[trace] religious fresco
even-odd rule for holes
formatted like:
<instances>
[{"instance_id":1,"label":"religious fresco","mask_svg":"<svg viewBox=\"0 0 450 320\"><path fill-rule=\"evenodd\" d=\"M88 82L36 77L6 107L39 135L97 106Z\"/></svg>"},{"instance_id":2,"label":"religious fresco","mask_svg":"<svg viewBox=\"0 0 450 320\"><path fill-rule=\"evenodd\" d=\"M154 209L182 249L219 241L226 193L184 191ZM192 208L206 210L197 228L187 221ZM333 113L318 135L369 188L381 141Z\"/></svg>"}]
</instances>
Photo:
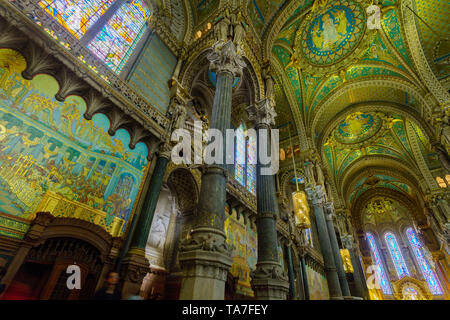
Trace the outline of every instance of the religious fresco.
<instances>
[{"instance_id":1,"label":"religious fresco","mask_svg":"<svg viewBox=\"0 0 450 320\"><path fill-rule=\"evenodd\" d=\"M90 221L99 225L115 235L121 234L132 212L133 207L147 163L147 147L140 142L133 151L128 146L130 139L129 134L121 128L112 138L108 133L109 121L104 114L96 114L90 122L82 116L86 108L83 98L71 96L63 102L57 101L54 96L58 90L58 83L50 76L42 74L30 81L23 79L19 72L21 56L10 50L1 50L0 57L1 63L9 59L9 68L0 68L0 212L29 220L34 218L36 211L48 211L57 216L70 216Z\"/></svg>"},{"instance_id":2,"label":"religious fresco","mask_svg":"<svg viewBox=\"0 0 450 320\"><path fill-rule=\"evenodd\" d=\"M327 282L325 276L313 270L310 266L306 265L306 270L309 289L310 296L310 300L329 300L329 294Z\"/></svg>"},{"instance_id":3,"label":"religious fresco","mask_svg":"<svg viewBox=\"0 0 450 320\"><path fill-rule=\"evenodd\" d=\"M226 216L224 228L227 238L227 243L233 246L233 250L232 255L233 259L232 266L230 271L233 276L238 278L236 293L249 296L254 296L253 290L251 288L250 279L250 272L256 268L257 256L257 237L256 230L251 228L250 223L245 224L243 215L237 220L236 210L233 207L231 215L229 213L229 206L225 207Z\"/></svg>"},{"instance_id":4,"label":"religious fresco","mask_svg":"<svg viewBox=\"0 0 450 320\"><path fill-rule=\"evenodd\" d=\"M385 224L395 224L402 219L410 220L408 209L398 202L390 198L380 197L375 197L368 203L364 209L363 214L363 222L366 226L369 224L376 228Z\"/></svg>"},{"instance_id":5,"label":"religious fresco","mask_svg":"<svg viewBox=\"0 0 450 320\"><path fill-rule=\"evenodd\" d=\"M397 114L386 114L379 112L375 112L365 113L357 112L347 116L345 120L337 124L329 136L323 147L323 152L331 170L338 176L342 174L348 167L356 161L365 156L377 155L383 155L413 162L415 157L410 140L415 134L420 149L429 168L439 168L440 164L435 152L433 152L427 138L419 127L412 121ZM382 181L380 185L410 194L411 190L403 183L380 177ZM354 192L350 200L355 199L365 190L358 189L356 193ZM366 186L366 191L369 186Z\"/></svg>"},{"instance_id":6,"label":"religious fresco","mask_svg":"<svg viewBox=\"0 0 450 320\"><path fill-rule=\"evenodd\" d=\"M335 136L337 140L343 143L355 143L360 142L374 135L378 130L381 126L382 121L378 116L370 113L355 112L346 117L346 119L337 126L337 130L335 132Z\"/></svg>"},{"instance_id":7,"label":"religious fresco","mask_svg":"<svg viewBox=\"0 0 450 320\"><path fill-rule=\"evenodd\" d=\"M332 64L338 61L347 55L357 44L364 33L365 25L365 15L363 10L360 5L353 1L344 1L338 2L325 12L317 16L309 23L309 27L304 29L301 39L301 50L305 57L311 64L324 65Z\"/></svg>"}]
</instances>

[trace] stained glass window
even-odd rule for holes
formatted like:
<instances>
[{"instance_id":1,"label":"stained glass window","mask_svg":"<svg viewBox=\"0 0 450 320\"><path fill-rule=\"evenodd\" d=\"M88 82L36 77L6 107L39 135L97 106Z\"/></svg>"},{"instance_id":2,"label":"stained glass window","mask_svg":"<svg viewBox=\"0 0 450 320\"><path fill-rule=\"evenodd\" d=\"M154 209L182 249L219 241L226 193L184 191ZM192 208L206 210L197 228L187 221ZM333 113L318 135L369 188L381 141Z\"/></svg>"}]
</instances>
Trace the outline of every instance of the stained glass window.
<instances>
[{"instance_id":1,"label":"stained glass window","mask_svg":"<svg viewBox=\"0 0 450 320\"><path fill-rule=\"evenodd\" d=\"M406 287L405 289L404 287L403 294L404 300L419 300L419 295L417 291L414 288L410 287Z\"/></svg>"},{"instance_id":2,"label":"stained glass window","mask_svg":"<svg viewBox=\"0 0 450 320\"><path fill-rule=\"evenodd\" d=\"M422 272L424 278L427 282L431 292L434 295L441 295L443 294L436 276L433 270L430 266L422 251L422 246L415 232L412 228L407 228L406 232L410 245Z\"/></svg>"},{"instance_id":3,"label":"stained glass window","mask_svg":"<svg viewBox=\"0 0 450 320\"><path fill-rule=\"evenodd\" d=\"M400 278L410 274L409 273L406 264L404 260L399 246L394 235L391 233L386 233L385 238L386 242L388 246L391 257L398 276Z\"/></svg>"},{"instance_id":4,"label":"stained glass window","mask_svg":"<svg viewBox=\"0 0 450 320\"><path fill-rule=\"evenodd\" d=\"M249 136L249 138L247 141L247 187L248 191L254 194L256 194L256 170L257 152L256 139L253 137Z\"/></svg>"},{"instance_id":5,"label":"stained glass window","mask_svg":"<svg viewBox=\"0 0 450 320\"><path fill-rule=\"evenodd\" d=\"M389 281L386 275L381 257L381 256L374 238L372 234L368 233L367 232L367 237L372 254L374 261L375 259L375 264L377 265L378 277L382 290L384 294L392 294L392 291L390 286Z\"/></svg>"},{"instance_id":6,"label":"stained glass window","mask_svg":"<svg viewBox=\"0 0 450 320\"><path fill-rule=\"evenodd\" d=\"M235 179L245 186L245 165L246 147L244 131L244 126L241 124L236 131L236 148L235 155L236 153L235 160Z\"/></svg>"},{"instance_id":7,"label":"stained glass window","mask_svg":"<svg viewBox=\"0 0 450 320\"><path fill-rule=\"evenodd\" d=\"M43 0L38 3L42 8L77 38L80 39L86 32L107 10L115 0Z\"/></svg>"},{"instance_id":8,"label":"stained glass window","mask_svg":"<svg viewBox=\"0 0 450 320\"><path fill-rule=\"evenodd\" d=\"M113 16L89 44L88 48L108 65L111 69L117 73L121 71L136 45L144 33L147 27L147 21L150 16L150 12L148 8L142 0L130 0L125 3Z\"/></svg>"},{"instance_id":9,"label":"stained glass window","mask_svg":"<svg viewBox=\"0 0 450 320\"><path fill-rule=\"evenodd\" d=\"M309 229L305 229L305 233L306 243L312 247L313 247L313 243L312 234L311 228L307 228Z\"/></svg>"}]
</instances>

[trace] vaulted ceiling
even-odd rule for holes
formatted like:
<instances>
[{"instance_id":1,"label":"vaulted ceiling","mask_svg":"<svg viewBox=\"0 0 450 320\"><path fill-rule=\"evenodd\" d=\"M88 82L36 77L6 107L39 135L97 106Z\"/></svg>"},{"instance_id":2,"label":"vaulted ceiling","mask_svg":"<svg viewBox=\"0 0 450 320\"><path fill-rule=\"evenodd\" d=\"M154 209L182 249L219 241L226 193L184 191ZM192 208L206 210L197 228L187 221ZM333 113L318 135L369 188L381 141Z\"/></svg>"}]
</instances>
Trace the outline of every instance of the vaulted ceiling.
<instances>
[{"instance_id":1,"label":"vaulted ceiling","mask_svg":"<svg viewBox=\"0 0 450 320\"><path fill-rule=\"evenodd\" d=\"M380 25L376 28L367 27L373 20L366 10L373 2L358 0L232 0L241 6L243 15L248 26L248 39L254 42L252 52L262 63L269 61L274 72L276 109L277 113L276 126L282 129L280 133L281 140L287 139L290 134L297 141L311 140L300 148L316 148L320 151L326 170L333 185L335 193L351 206L360 195L372 188L393 189L408 196L419 191L414 184L420 179L426 179L429 188L438 188L430 172L439 171L440 164L429 142L434 140L435 132L423 115L433 107L426 96L429 88L425 83L417 64L421 63L411 48L411 25L416 27L423 52L436 79L444 79L450 75L448 64L450 51L448 15L449 5L442 0L421 1L412 0L406 4L398 0L383 0L377 1L381 16ZM214 23L214 12L224 4L218 0L190 0L194 17L194 24L203 24L207 21ZM372 178L357 176L365 168L371 168ZM409 172L427 170L426 177ZM406 12L415 18L405 23ZM388 170L397 170L397 174L390 174Z\"/></svg>"}]
</instances>

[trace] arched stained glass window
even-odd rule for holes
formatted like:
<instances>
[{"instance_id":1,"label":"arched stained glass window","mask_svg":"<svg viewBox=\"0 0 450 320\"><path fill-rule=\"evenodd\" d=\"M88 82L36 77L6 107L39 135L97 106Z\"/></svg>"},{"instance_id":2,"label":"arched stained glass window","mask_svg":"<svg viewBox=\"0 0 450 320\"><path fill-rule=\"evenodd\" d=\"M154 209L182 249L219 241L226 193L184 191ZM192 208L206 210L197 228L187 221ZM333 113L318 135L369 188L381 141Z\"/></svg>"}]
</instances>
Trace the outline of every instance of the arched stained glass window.
<instances>
[{"instance_id":1,"label":"arched stained glass window","mask_svg":"<svg viewBox=\"0 0 450 320\"><path fill-rule=\"evenodd\" d=\"M111 69L117 73L121 71L136 45L141 38L147 27L147 21L150 16L150 12L147 6L140 0L130 0L125 3L112 17L103 27L93 40L89 43L88 48L107 64Z\"/></svg>"},{"instance_id":2,"label":"arched stained glass window","mask_svg":"<svg viewBox=\"0 0 450 320\"><path fill-rule=\"evenodd\" d=\"M248 191L254 194L256 194L256 174L257 150L256 141L255 137L249 136L249 138L247 141L247 187Z\"/></svg>"},{"instance_id":3,"label":"arched stained glass window","mask_svg":"<svg viewBox=\"0 0 450 320\"><path fill-rule=\"evenodd\" d=\"M375 262L378 267L378 276L381 287L384 294L392 294L392 290L390 286L389 281L386 274L378 247L372 234L368 233L366 235L370 246L373 258Z\"/></svg>"},{"instance_id":4,"label":"arched stained glass window","mask_svg":"<svg viewBox=\"0 0 450 320\"><path fill-rule=\"evenodd\" d=\"M86 32L108 9L115 0L43 0L38 3L42 8L77 38L80 39Z\"/></svg>"},{"instance_id":5,"label":"arched stained glass window","mask_svg":"<svg viewBox=\"0 0 450 320\"><path fill-rule=\"evenodd\" d=\"M236 135L235 168L235 179L245 186L245 163L246 153L245 132L244 134L245 129L243 124L241 124L236 131Z\"/></svg>"},{"instance_id":6,"label":"arched stained glass window","mask_svg":"<svg viewBox=\"0 0 450 320\"><path fill-rule=\"evenodd\" d=\"M410 287L405 287L403 291L404 300L419 300L419 295L417 291L414 288Z\"/></svg>"},{"instance_id":7,"label":"arched stained glass window","mask_svg":"<svg viewBox=\"0 0 450 320\"><path fill-rule=\"evenodd\" d=\"M433 270L430 266L423 253L422 246L415 232L412 228L407 228L406 232L411 248L417 261L419 265L424 278L427 282L431 292L434 295L442 295L443 293L436 276Z\"/></svg>"},{"instance_id":8,"label":"arched stained glass window","mask_svg":"<svg viewBox=\"0 0 450 320\"><path fill-rule=\"evenodd\" d=\"M136 46L143 36L148 27L148 21L151 15L151 11L144 0L42 0L38 3L44 10L79 40L86 45L89 50L99 58L111 69L116 73L120 73L126 64ZM91 31L86 33L92 27Z\"/></svg>"},{"instance_id":9,"label":"arched stained glass window","mask_svg":"<svg viewBox=\"0 0 450 320\"><path fill-rule=\"evenodd\" d=\"M395 237L392 233L386 233L385 236L386 243L387 243L392 260L398 276L399 278L403 278L404 276L409 275L409 272L407 268L406 264L404 260L399 246Z\"/></svg>"}]
</instances>

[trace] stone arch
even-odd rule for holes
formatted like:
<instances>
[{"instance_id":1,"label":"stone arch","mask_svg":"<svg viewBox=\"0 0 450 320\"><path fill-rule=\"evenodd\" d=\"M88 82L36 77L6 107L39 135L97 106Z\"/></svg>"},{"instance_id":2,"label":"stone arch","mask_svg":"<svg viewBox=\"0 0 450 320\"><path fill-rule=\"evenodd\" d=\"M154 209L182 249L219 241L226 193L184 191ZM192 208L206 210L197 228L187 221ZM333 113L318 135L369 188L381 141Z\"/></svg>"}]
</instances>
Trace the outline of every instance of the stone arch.
<instances>
[{"instance_id":1,"label":"stone arch","mask_svg":"<svg viewBox=\"0 0 450 320\"><path fill-rule=\"evenodd\" d=\"M176 197L178 208L182 213L193 212L198 201L199 191L199 187L194 176L188 169L184 168L175 168L169 173L167 180L167 185L174 193Z\"/></svg>"},{"instance_id":2,"label":"stone arch","mask_svg":"<svg viewBox=\"0 0 450 320\"><path fill-rule=\"evenodd\" d=\"M421 114L405 105L393 102L380 102L364 102L352 104L347 107L335 115L326 125L322 131L321 131L317 140L317 144L321 153L323 152L323 144L325 140L330 134L335 127L349 115L357 111L364 112L373 112L394 113L403 116L405 119L410 120L416 124L422 131L430 141L435 140L435 136L429 124L425 122Z\"/></svg>"},{"instance_id":3,"label":"stone arch","mask_svg":"<svg viewBox=\"0 0 450 320\"><path fill-rule=\"evenodd\" d=\"M74 218L59 218L57 217L48 225L42 233L40 239L42 242L52 238L69 238L78 239L86 242L98 249L101 255L103 261L109 253L112 246L113 240L111 235L101 227L90 222Z\"/></svg>"},{"instance_id":4,"label":"stone arch","mask_svg":"<svg viewBox=\"0 0 450 320\"><path fill-rule=\"evenodd\" d=\"M334 90L317 105L314 110L312 116L312 120L310 123L310 134L313 138L315 134L314 130L321 132L326 125L330 122L329 119L334 117L337 114L348 107L348 105L343 106L339 111L332 107L337 99L354 90L376 88L381 88L406 92L415 98L419 103L420 110L416 110L416 113L420 114L430 109L420 90L408 81L393 77L384 78L378 77L374 77L371 79L357 80L348 82L339 87L339 90ZM368 104L376 101L369 101Z\"/></svg>"},{"instance_id":5,"label":"stone arch","mask_svg":"<svg viewBox=\"0 0 450 320\"><path fill-rule=\"evenodd\" d=\"M197 79L209 70L209 63L207 56L211 51L211 47L206 46L193 55L191 57L186 63L180 74L181 82L182 86L189 92L193 91ZM243 82L247 85L248 93L249 104L260 99L262 90L256 70L254 65L248 57L244 54L243 59L247 65L243 70ZM211 46L215 42L211 40Z\"/></svg>"},{"instance_id":6,"label":"stone arch","mask_svg":"<svg viewBox=\"0 0 450 320\"><path fill-rule=\"evenodd\" d=\"M420 182L423 178L420 174L416 173L412 167L407 164L386 156L374 156L370 157L366 156L356 161L345 170L342 176L338 181L338 183L341 187L339 192L347 202L351 189L362 177L367 176L367 171L370 171L375 174L380 173L388 174L404 182L412 188L417 193L417 197L423 195L423 191L420 187ZM365 165L366 160L370 162Z\"/></svg>"},{"instance_id":7,"label":"stone arch","mask_svg":"<svg viewBox=\"0 0 450 320\"><path fill-rule=\"evenodd\" d=\"M373 198L379 196L389 198L398 202L406 208L410 214L413 220L420 225L426 223L426 218L417 201L416 201L405 194L395 190L380 187L380 188L369 189L362 194L351 207L351 211L352 223L357 233L360 233L364 231L363 223L362 218L362 214L367 203Z\"/></svg>"}]
</instances>

